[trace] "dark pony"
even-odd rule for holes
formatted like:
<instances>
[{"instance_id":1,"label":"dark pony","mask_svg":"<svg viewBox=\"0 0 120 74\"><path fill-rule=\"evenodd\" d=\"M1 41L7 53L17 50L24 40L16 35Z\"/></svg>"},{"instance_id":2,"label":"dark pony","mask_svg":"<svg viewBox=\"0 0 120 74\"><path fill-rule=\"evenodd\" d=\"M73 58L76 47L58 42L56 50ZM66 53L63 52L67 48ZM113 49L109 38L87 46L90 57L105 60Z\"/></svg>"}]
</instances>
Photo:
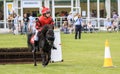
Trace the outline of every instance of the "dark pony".
<instances>
[{"instance_id":1,"label":"dark pony","mask_svg":"<svg viewBox=\"0 0 120 74\"><path fill-rule=\"evenodd\" d=\"M43 66L47 66L51 58L51 48L53 47L54 39L55 39L54 36L54 31L53 30L54 26L52 25L45 25L42 29L38 34L39 39L38 44L38 50L40 51L42 60L42 64ZM33 53L34 62L34 66L37 66L36 59L36 49Z\"/></svg>"}]
</instances>

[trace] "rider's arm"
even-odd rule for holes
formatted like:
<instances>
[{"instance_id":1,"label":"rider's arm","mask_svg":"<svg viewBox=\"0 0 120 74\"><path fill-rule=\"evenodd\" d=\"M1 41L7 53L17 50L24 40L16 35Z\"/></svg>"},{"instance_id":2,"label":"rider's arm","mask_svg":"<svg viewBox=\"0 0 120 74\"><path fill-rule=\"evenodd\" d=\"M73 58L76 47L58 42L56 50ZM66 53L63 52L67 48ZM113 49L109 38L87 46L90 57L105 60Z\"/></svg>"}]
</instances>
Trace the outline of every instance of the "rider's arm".
<instances>
[{"instance_id":1,"label":"rider's arm","mask_svg":"<svg viewBox=\"0 0 120 74\"><path fill-rule=\"evenodd\" d=\"M54 19L51 19L51 23L49 24L53 25L53 30L55 25L55 24L53 20Z\"/></svg>"},{"instance_id":2,"label":"rider's arm","mask_svg":"<svg viewBox=\"0 0 120 74\"><path fill-rule=\"evenodd\" d=\"M41 27L41 24L39 20L40 19L36 19L36 23L35 27L38 31Z\"/></svg>"},{"instance_id":3,"label":"rider's arm","mask_svg":"<svg viewBox=\"0 0 120 74\"><path fill-rule=\"evenodd\" d=\"M51 23L49 24L54 25L55 24L52 18L51 19Z\"/></svg>"}]
</instances>

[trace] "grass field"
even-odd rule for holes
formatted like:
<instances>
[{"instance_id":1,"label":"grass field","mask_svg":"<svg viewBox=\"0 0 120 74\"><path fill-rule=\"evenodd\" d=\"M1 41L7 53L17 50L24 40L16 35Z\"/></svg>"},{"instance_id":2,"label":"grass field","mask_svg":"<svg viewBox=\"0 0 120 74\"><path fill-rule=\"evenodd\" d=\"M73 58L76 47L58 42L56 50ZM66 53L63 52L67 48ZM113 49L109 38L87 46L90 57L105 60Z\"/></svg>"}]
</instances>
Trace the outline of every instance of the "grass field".
<instances>
[{"instance_id":1,"label":"grass field","mask_svg":"<svg viewBox=\"0 0 120 74\"><path fill-rule=\"evenodd\" d=\"M41 66L41 63L39 63L37 67L34 67L33 64L12 64L0 65L0 74L120 74L120 33L111 33L103 32L101 33L91 33L93 34L87 33L89 34L82 33L82 39L78 40L75 40L74 38L74 34L61 34L62 46L62 51L64 62L52 63L51 63L46 67L45 68ZM4 34L2 35L0 35L0 47L27 47L26 40L26 36L24 35L15 35L7 34L9 35ZM105 43L106 39L108 39L110 45L111 55L112 57L113 65L118 66L115 68L103 68L104 59L104 55Z\"/></svg>"}]
</instances>

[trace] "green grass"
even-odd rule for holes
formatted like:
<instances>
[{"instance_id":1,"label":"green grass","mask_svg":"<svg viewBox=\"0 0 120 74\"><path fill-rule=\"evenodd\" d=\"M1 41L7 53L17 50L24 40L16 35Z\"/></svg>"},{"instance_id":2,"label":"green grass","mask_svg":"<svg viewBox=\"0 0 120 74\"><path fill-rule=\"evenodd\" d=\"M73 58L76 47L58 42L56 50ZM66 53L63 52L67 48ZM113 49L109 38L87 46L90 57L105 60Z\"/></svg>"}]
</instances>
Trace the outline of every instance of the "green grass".
<instances>
[{"instance_id":1,"label":"green grass","mask_svg":"<svg viewBox=\"0 0 120 74\"><path fill-rule=\"evenodd\" d=\"M74 38L74 34L61 34L62 46L62 53L64 61L65 62L51 63L46 67L45 68L41 66L41 63L39 63L37 67L34 67L33 64L12 64L0 65L0 74L120 74L120 52L120 33L108 33L102 32L104 33L91 33L93 34L87 33L89 34L82 33L82 39L78 40L75 40ZM0 47L27 47L26 40L26 36L18 35L15 36L10 34L7 35L3 34L5 35L0 35ZM115 68L103 68L104 59L104 55L105 43L106 39L108 39L110 47L113 64L113 65L118 66Z\"/></svg>"},{"instance_id":2,"label":"green grass","mask_svg":"<svg viewBox=\"0 0 120 74\"><path fill-rule=\"evenodd\" d=\"M4 48L8 47L6 48L19 47L27 47L27 36L25 35L20 35L6 34L0 34L0 48Z\"/></svg>"}]
</instances>

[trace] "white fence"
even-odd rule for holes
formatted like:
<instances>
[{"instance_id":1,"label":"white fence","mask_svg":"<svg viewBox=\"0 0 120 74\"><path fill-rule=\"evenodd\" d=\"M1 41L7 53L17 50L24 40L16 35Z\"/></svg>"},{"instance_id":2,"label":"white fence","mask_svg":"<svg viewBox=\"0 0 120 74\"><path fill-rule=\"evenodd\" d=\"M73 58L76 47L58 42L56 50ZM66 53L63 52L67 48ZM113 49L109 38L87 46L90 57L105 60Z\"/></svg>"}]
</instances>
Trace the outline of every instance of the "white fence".
<instances>
[{"instance_id":1,"label":"white fence","mask_svg":"<svg viewBox=\"0 0 120 74\"><path fill-rule=\"evenodd\" d=\"M96 29L100 31L106 31L106 22L109 20L105 18L96 19L98 18L93 18L89 19L83 18L83 23L86 24L91 21L91 23L95 30ZM55 20L55 24L57 27L61 27L63 23L63 21L64 21L66 17L56 17ZM117 26L118 30L120 30L120 21L117 20L117 22L116 20L117 24L118 28ZM113 20L114 19L110 19L111 23Z\"/></svg>"},{"instance_id":2,"label":"white fence","mask_svg":"<svg viewBox=\"0 0 120 74\"><path fill-rule=\"evenodd\" d=\"M83 18L83 22L84 24L88 24L89 21L91 21L92 25L94 28L95 29L99 31L106 31L106 22L109 21L105 18L99 18L101 19L93 18L89 19L89 20L85 18ZM57 27L61 27L66 17L55 17L55 26ZM8 22L0 21L0 29L9 29L9 25ZM117 21L117 27L119 31L120 29L120 21L117 20L116 23ZM114 19L110 19L111 23L113 20Z\"/></svg>"}]
</instances>

